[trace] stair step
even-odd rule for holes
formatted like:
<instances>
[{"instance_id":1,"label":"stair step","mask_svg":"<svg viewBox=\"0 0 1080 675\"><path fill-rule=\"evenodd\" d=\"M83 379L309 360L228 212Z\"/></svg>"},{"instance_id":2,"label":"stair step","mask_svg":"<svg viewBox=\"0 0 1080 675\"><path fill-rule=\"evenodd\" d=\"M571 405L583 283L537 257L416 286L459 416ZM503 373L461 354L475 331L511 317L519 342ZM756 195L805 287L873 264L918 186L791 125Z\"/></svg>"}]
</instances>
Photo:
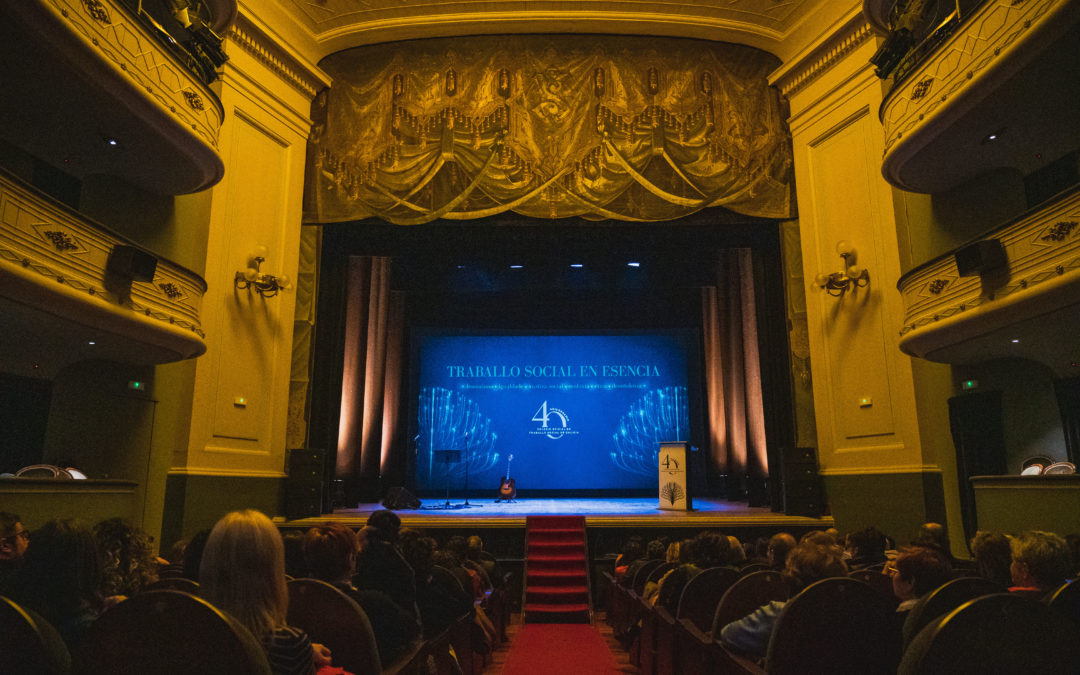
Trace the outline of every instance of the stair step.
<instances>
[{"instance_id":1,"label":"stair step","mask_svg":"<svg viewBox=\"0 0 1080 675\"><path fill-rule=\"evenodd\" d=\"M588 590L585 585L572 587L529 587L526 592L526 605L536 604L571 605L588 603Z\"/></svg>"},{"instance_id":2,"label":"stair step","mask_svg":"<svg viewBox=\"0 0 1080 675\"><path fill-rule=\"evenodd\" d=\"M542 555L546 555L554 553L576 553L585 554L585 545L579 541L529 541L529 555L535 554Z\"/></svg>"},{"instance_id":3,"label":"stair step","mask_svg":"<svg viewBox=\"0 0 1080 675\"><path fill-rule=\"evenodd\" d=\"M526 605L525 614L525 621L535 623L589 623L589 609L587 604L563 605L554 605L538 603Z\"/></svg>"},{"instance_id":4,"label":"stair step","mask_svg":"<svg viewBox=\"0 0 1080 675\"><path fill-rule=\"evenodd\" d=\"M538 586L564 586L577 585L581 582L585 582L585 573L583 569L575 570L536 570L530 569L528 572L526 582L527 587Z\"/></svg>"}]
</instances>

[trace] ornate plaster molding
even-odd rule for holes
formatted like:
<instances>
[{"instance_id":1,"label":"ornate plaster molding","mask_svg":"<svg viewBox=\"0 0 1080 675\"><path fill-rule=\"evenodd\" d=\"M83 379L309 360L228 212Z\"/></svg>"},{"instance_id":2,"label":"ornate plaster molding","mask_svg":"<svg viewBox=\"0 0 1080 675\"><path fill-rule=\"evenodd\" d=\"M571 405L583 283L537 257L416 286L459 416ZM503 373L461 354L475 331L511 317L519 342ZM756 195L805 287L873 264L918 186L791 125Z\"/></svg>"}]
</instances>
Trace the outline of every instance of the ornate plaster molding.
<instances>
[{"instance_id":1,"label":"ornate plaster molding","mask_svg":"<svg viewBox=\"0 0 1080 675\"><path fill-rule=\"evenodd\" d=\"M1005 310L1018 321L1025 305L1040 313L1050 311L1060 304L1056 296L1062 284L1077 284L1080 279L1080 189L1075 191L986 235L982 239L998 239L1004 249L1008 267L999 274L1002 281L995 286L984 286L981 276L960 276L952 252L906 273L898 282L904 308L904 322L899 331L901 349L910 355L921 356L954 340L951 335L974 335L996 328L1003 319L999 310Z\"/></svg>"},{"instance_id":2,"label":"ornate plaster molding","mask_svg":"<svg viewBox=\"0 0 1080 675\"><path fill-rule=\"evenodd\" d=\"M200 319L201 302L206 289L206 282L195 273L159 257L152 282L135 282L120 292L106 283L106 263L115 246L132 244L89 220L41 195L4 174L0 174L0 275L17 279L33 298L63 300L78 313L85 313L107 323L111 319L140 325L146 343L161 343L185 359L205 352L204 334Z\"/></svg>"},{"instance_id":3,"label":"ornate plaster molding","mask_svg":"<svg viewBox=\"0 0 1080 675\"><path fill-rule=\"evenodd\" d=\"M789 98L806 87L847 55L873 36L874 32L861 13L854 13L841 22L835 29L825 34L823 38L786 63L770 77L771 84L777 86L785 97Z\"/></svg>"},{"instance_id":4,"label":"ornate plaster molding","mask_svg":"<svg viewBox=\"0 0 1080 675\"><path fill-rule=\"evenodd\" d=\"M321 90L330 84L329 78L316 68L311 67L287 52L281 45L253 23L249 18L242 14L230 27L226 37L229 41L250 54L284 81L310 99Z\"/></svg>"}]
</instances>

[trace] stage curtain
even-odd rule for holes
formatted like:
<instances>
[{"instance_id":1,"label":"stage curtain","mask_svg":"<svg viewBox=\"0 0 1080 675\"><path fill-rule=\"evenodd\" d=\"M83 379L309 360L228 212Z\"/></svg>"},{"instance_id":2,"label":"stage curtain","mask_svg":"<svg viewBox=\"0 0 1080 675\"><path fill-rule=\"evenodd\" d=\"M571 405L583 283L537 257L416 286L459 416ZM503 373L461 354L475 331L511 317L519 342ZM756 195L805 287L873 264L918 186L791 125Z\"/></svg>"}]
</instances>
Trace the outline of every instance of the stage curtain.
<instances>
[{"instance_id":1,"label":"stage curtain","mask_svg":"<svg viewBox=\"0 0 1080 675\"><path fill-rule=\"evenodd\" d=\"M399 295L390 291L391 259L384 257L352 257L349 261L347 276L346 328L341 407L335 473L338 478L372 484L381 477L391 448L396 440L394 436L398 416L402 339L402 302Z\"/></svg>"},{"instance_id":2,"label":"stage curtain","mask_svg":"<svg viewBox=\"0 0 1080 675\"><path fill-rule=\"evenodd\" d=\"M768 465L762 396L752 258L750 249L732 249L721 254L716 266L716 285L704 287L702 292L704 347L709 443L709 461L711 472L732 476L750 475L760 477L768 475Z\"/></svg>"},{"instance_id":3,"label":"stage curtain","mask_svg":"<svg viewBox=\"0 0 1080 675\"><path fill-rule=\"evenodd\" d=\"M681 218L707 207L722 206L737 213L764 218L792 217L792 151L781 99L766 77L780 63L773 55L747 46L684 39L632 36L513 35L424 40L359 47L330 55L319 64L335 83L313 101L304 215L307 223L345 222L374 217L399 225L420 224L439 219L475 219L508 211L543 219L572 217L652 222Z\"/></svg>"}]
</instances>

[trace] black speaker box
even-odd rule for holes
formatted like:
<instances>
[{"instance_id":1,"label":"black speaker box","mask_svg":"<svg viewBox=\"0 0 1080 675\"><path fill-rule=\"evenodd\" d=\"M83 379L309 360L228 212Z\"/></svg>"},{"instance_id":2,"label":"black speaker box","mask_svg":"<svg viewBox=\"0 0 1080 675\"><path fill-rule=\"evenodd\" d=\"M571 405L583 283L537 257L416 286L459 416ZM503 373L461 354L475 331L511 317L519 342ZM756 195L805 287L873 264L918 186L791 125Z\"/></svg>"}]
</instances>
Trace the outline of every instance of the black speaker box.
<instances>
[{"instance_id":1,"label":"black speaker box","mask_svg":"<svg viewBox=\"0 0 1080 675\"><path fill-rule=\"evenodd\" d=\"M156 268L157 260L153 255L132 246L118 245L113 248L107 260L106 267L108 271L133 281L148 282L152 281Z\"/></svg>"},{"instance_id":2,"label":"black speaker box","mask_svg":"<svg viewBox=\"0 0 1080 675\"><path fill-rule=\"evenodd\" d=\"M323 510L324 472L325 451L318 449L294 449L289 451L288 466L288 474L285 484L285 514L287 519L292 520L302 518L321 516Z\"/></svg>"},{"instance_id":3,"label":"black speaker box","mask_svg":"<svg viewBox=\"0 0 1080 675\"><path fill-rule=\"evenodd\" d=\"M393 487L387 490L386 495L382 501L382 505L387 508L393 510L410 510L419 509L421 505L421 501L406 489L402 487Z\"/></svg>"},{"instance_id":4,"label":"black speaker box","mask_svg":"<svg viewBox=\"0 0 1080 675\"><path fill-rule=\"evenodd\" d=\"M989 239L975 242L955 252L954 256L959 276L966 276L980 274L1004 266L1007 261L1005 251L999 239Z\"/></svg>"},{"instance_id":5,"label":"black speaker box","mask_svg":"<svg viewBox=\"0 0 1080 675\"><path fill-rule=\"evenodd\" d=\"M785 514L815 517L820 517L824 511L824 492L818 472L815 449L808 447L794 447L781 449L781 465L783 505Z\"/></svg>"}]
</instances>

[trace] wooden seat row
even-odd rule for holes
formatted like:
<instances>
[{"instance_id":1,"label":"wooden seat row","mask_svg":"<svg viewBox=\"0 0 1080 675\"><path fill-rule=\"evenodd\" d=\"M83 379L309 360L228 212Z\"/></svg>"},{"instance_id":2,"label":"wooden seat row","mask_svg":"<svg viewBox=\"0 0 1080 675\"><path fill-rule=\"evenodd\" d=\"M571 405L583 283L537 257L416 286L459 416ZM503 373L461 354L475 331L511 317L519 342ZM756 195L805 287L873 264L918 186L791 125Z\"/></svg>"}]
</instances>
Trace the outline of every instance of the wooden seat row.
<instances>
[{"instance_id":1,"label":"wooden seat row","mask_svg":"<svg viewBox=\"0 0 1080 675\"><path fill-rule=\"evenodd\" d=\"M238 622L195 595L172 589L149 590L123 601L102 615L89 629L80 647L70 654L52 626L41 617L0 596L0 651L4 656L3 673L65 674L72 673L92 675L154 672L162 675L225 672L243 675L270 675L268 662L259 642ZM482 658L473 648L473 617L465 613L440 634L420 642L385 668L381 668L378 650L369 621L360 606L335 587L315 579L290 580L288 624L306 631L312 641L326 645L331 651L334 665L357 675L384 673L392 675L478 675L484 665ZM495 589L486 599L487 609L503 637L509 616L503 590Z\"/></svg>"},{"instance_id":2,"label":"wooden seat row","mask_svg":"<svg viewBox=\"0 0 1080 675\"><path fill-rule=\"evenodd\" d=\"M896 601L879 583L876 588L852 577L821 580L788 601L774 628L764 664L732 652L719 643L719 630L772 600L787 600L786 586L778 572L758 572L742 576L707 569L686 585L675 618L662 608L653 608L608 575L609 622L616 635L626 636L632 659L645 675L703 675L707 673L761 674L858 672L918 674L948 672L1080 672L1080 584L1065 584L1043 602L1005 593L991 582L976 578L959 578L926 595L908 615L904 631L911 643L901 642L901 615L896 615ZM711 622L706 607L719 592ZM962 656L977 649L978 656Z\"/></svg>"}]
</instances>

